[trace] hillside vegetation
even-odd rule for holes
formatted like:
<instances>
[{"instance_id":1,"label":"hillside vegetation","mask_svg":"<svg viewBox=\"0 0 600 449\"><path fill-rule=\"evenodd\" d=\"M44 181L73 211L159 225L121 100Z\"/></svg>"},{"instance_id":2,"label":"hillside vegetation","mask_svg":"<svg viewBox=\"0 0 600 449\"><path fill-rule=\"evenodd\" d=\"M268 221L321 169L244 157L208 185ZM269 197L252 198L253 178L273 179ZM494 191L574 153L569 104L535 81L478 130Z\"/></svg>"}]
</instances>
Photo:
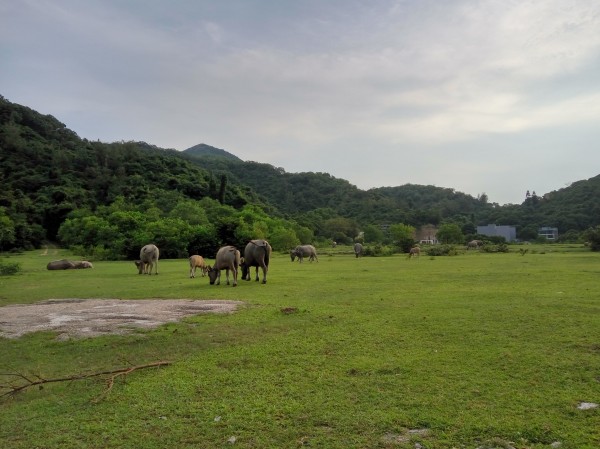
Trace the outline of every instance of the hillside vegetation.
<instances>
[{"instance_id":1,"label":"hillside vegetation","mask_svg":"<svg viewBox=\"0 0 600 449\"><path fill-rule=\"evenodd\" d=\"M400 223L416 228L422 225L456 224L465 235L473 234L477 225L492 223L516 226L519 239L534 239L540 226L558 227L560 234L576 238L583 231L600 223L600 176L575 183L570 187L544 195L527 198L521 205L501 205L489 202L485 193L478 198L447 188L409 184L363 191L345 180L323 173L291 173L268 164L241 160L227 151L201 144L182 152L161 148L142 142L105 143L81 138L51 115L44 115L0 97L0 179L3 187L0 193L0 250L38 247L48 240L101 253L103 257L131 257L140 243L162 240L168 255L179 256L201 250L212 251L223 243L242 244L250 237L275 239L281 251L298 243L307 243L315 239L349 242L361 231Z\"/></svg>"},{"instance_id":2,"label":"hillside vegetation","mask_svg":"<svg viewBox=\"0 0 600 449\"><path fill-rule=\"evenodd\" d=\"M522 204L501 205L489 201L484 193L477 198L450 188L410 184L392 187L382 187L363 191L345 180L334 177L326 173L287 173L283 168L252 161L244 162L228 154L218 156L214 153L189 152L189 156L196 160L204 167L216 173L224 174L251 188L262 198L282 212L292 216L301 222L310 224L315 216L327 217L338 216L354 220L360 226L403 223L416 227L428 224L457 223L467 234L475 232L476 226L492 223L515 226L520 239L535 239L539 228L543 226L558 227L560 234L574 237L582 231L600 224L600 175L574 183L568 187L539 196L534 195L524 199Z\"/></svg>"},{"instance_id":3,"label":"hillside vegetation","mask_svg":"<svg viewBox=\"0 0 600 449\"><path fill-rule=\"evenodd\" d=\"M224 241L241 244L251 235L264 233L270 225L271 234L281 228L293 231L296 224L278 220L275 213L266 214L267 206L248 188L231 182L224 176L215 177L213 173L190 161L174 150L166 150L141 142L100 143L80 138L52 116L40 114L26 107L14 104L0 97L0 178L3 186L0 195L0 249L38 247L47 240L96 251L99 258L134 257L140 246L150 241L160 242L165 256L178 257L202 250L213 251ZM261 221L262 229L255 230L251 227L255 221Z\"/></svg>"}]
</instances>

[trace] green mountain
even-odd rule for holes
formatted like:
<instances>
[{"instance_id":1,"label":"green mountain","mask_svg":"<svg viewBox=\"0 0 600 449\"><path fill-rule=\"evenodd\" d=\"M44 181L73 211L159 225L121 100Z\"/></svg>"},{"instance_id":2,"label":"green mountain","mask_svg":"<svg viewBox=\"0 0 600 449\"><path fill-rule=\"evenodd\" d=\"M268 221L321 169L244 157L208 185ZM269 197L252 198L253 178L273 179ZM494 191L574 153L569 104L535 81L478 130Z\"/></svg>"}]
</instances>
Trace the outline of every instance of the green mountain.
<instances>
[{"instance_id":1,"label":"green mountain","mask_svg":"<svg viewBox=\"0 0 600 449\"><path fill-rule=\"evenodd\" d=\"M332 238L340 233L351 239L357 230L370 226L399 223L415 226L452 222L460 225L466 235L474 232L476 226L491 223L516 226L518 238L534 239L540 226L559 227L559 234L576 234L600 223L600 175L539 197L529 197L520 205L502 206L488 202L485 196L478 198L451 189L411 184L362 190L345 180L334 177L327 173L288 173L282 168L263 163L242 160L227 151L204 144L197 145L182 152L160 148L144 142L102 143L81 138L51 115L43 115L27 107L12 103L0 96L0 179L3 188L0 192L0 248L39 246L45 239L54 240L67 217L82 209L92 214L118 201L167 213L182 200L201 201L207 198L238 210L253 204L273 217L284 219L310 230L319 238ZM238 218L232 217L220 221L220 235L234 236Z\"/></svg>"},{"instance_id":2,"label":"green mountain","mask_svg":"<svg viewBox=\"0 0 600 449\"><path fill-rule=\"evenodd\" d=\"M0 231L3 220L14 228L11 246L26 248L39 246L43 240L55 240L60 226L71 212L83 209L93 211L113 203L119 198L135 204L164 204L164 209L182 198L197 200L208 198L218 199L224 204L239 208L248 203L260 204L258 197L248 188L214 176L211 172L190 161L174 150L165 150L144 142L106 143L89 141L80 137L51 115L43 115L27 107L12 103L0 96L0 179L2 186L0 193Z\"/></svg>"},{"instance_id":3,"label":"green mountain","mask_svg":"<svg viewBox=\"0 0 600 449\"><path fill-rule=\"evenodd\" d=\"M373 224L405 223L416 227L427 224L437 225L443 222L451 221L461 225L466 233L474 233L477 225L492 224L516 226L519 239L536 239L538 228L543 226L558 227L560 234L579 232L600 224L600 176L574 183L570 186L547 194L541 197L534 196L525 200L521 205L500 205L488 202L486 195L476 198L450 188L409 184L392 187L382 187L363 191L345 180L334 177L326 173L289 173L284 170L265 163L195 155L191 158L197 161L201 166L216 173L224 174L240 183L248 186L264 200L286 215L294 217L302 223L309 223L302 216L318 211L326 216L339 216L354 220L361 226Z\"/></svg>"},{"instance_id":4,"label":"green mountain","mask_svg":"<svg viewBox=\"0 0 600 449\"><path fill-rule=\"evenodd\" d=\"M283 169L268 164L194 156L201 166L214 172L226 174L242 184L247 185L266 201L288 216L297 216L319 209L329 209L337 215L356 220L360 225L391 223L402 223L418 226L425 224L438 224L445 219L468 215L469 219L483 216L494 207L484 201L450 189L408 184L403 186L372 189L367 191L362 190L345 180L334 177L326 173L288 173Z\"/></svg>"}]
</instances>

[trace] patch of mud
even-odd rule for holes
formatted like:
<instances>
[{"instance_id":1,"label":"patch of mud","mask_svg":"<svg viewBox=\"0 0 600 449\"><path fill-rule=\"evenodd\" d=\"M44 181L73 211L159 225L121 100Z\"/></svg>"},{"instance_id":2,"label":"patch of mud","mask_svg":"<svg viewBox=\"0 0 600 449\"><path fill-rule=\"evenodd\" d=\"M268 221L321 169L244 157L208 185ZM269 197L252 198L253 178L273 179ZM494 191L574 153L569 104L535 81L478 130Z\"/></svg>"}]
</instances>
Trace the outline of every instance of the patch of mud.
<instances>
[{"instance_id":1,"label":"patch of mud","mask_svg":"<svg viewBox=\"0 0 600 449\"><path fill-rule=\"evenodd\" d=\"M587 410L594 409L599 407L599 404L590 402L582 402L576 407L580 410Z\"/></svg>"},{"instance_id":2,"label":"patch of mud","mask_svg":"<svg viewBox=\"0 0 600 449\"><path fill-rule=\"evenodd\" d=\"M422 429L406 429L400 433L387 433L382 437L382 441L386 444L402 444L409 443L414 437L423 438L429 436L431 430L424 428ZM420 448L422 447L420 443L415 443L415 447Z\"/></svg>"},{"instance_id":3,"label":"patch of mud","mask_svg":"<svg viewBox=\"0 0 600 449\"><path fill-rule=\"evenodd\" d=\"M232 313L243 303L239 301L215 300L199 300L183 299L175 300L155 299L133 300L103 299L51 299L40 303L0 307L0 337L17 338L27 333L42 331L54 331L60 333L59 338L88 337L110 334L125 334L139 328L144 329L154 328L166 323L178 321L184 317L207 313Z\"/></svg>"}]
</instances>

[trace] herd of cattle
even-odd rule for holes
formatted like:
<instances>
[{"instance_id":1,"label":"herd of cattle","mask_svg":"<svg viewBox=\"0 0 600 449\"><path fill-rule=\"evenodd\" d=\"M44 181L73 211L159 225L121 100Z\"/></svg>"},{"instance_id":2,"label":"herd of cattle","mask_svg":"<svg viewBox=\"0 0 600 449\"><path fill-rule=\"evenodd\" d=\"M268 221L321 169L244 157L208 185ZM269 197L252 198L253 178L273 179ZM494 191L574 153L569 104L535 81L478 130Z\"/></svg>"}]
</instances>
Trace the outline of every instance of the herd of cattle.
<instances>
[{"instance_id":1,"label":"herd of cattle","mask_svg":"<svg viewBox=\"0 0 600 449\"><path fill-rule=\"evenodd\" d=\"M198 268L203 276L208 275L210 284L220 284L221 271L226 270L226 284L230 285L229 275L231 271L233 279L233 286L237 286L238 271L241 267L243 280L250 280L250 267L256 267L256 281L260 281L258 268L262 269L263 277L262 284L266 283L269 263L272 251L270 244L266 240L258 239L249 242L245 247L243 257L238 249L230 245L221 247L217 252L213 266L208 265L201 255L193 255L189 258L190 278L194 278ZM152 274L152 268L155 267L155 274L158 274L159 248L151 244L143 247L140 252L140 259L135 261L139 274ZM316 251L313 246L310 256L316 258ZM302 258L303 254L300 249L298 257Z\"/></svg>"},{"instance_id":2,"label":"herd of cattle","mask_svg":"<svg viewBox=\"0 0 600 449\"><path fill-rule=\"evenodd\" d=\"M266 283L269 264L272 248L266 240L259 239L250 241L246 246L243 255L233 246L229 245L221 247L217 252L213 266L208 265L201 255L192 255L189 259L190 270L189 274L190 278L194 278L198 268L204 276L208 275L210 284L220 285L221 270L226 270L226 284L230 285L229 275L231 271L233 279L233 286L237 286L238 271L241 267L243 280L251 280L250 269L256 267L255 280L259 281L259 268L263 272L262 284ZM158 275L159 248L153 244L148 244L141 248L139 260L134 261L139 273L151 275L154 268L154 274ZM300 245L290 251L291 262L297 259L301 264L306 257L310 262L318 260L316 248L312 245ZM93 268L92 264L87 261L73 262L65 259L50 262L47 266L47 270L57 270ZM361 257L364 249L362 244L355 242L354 251L356 258ZM420 249L417 245L409 251L408 258L420 257ZM482 245L480 241L474 240L468 243L467 248L476 248Z\"/></svg>"},{"instance_id":3,"label":"herd of cattle","mask_svg":"<svg viewBox=\"0 0 600 449\"><path fill-rule=\"evenodd\" d=\"M242 280L251 280L250 269L254 266L256 270L255 277L256 281L260 280L258 269L262 269L262 284L266 283L269 264L272 248L266 240L259 239L248 242L242 256L239 250L230 245L221 247L217 252L215 262L212 266L208 265L201 255L193 255L189 258L190 278L194 278L198 268L204 276L208 275L210 284L220 284L221 271L226 270L226 283L230 286L230 271L233 278L233 286L237 286L238 271L241 267ZM160 254L159 248L153 244L148 244L141 248L139 259L134 261L139 273L151 275L154 269L154 274L158 275L158 262ZM65 259L49 262L46 269L51 270L61 270L83 268L93 268L92 264L86 261L74 262ZM317 253L315 247L311 245L300 245L290 252L292 262L297 258L301 263L306 256L311 261L318 261Z\"/></svg>"}]
</instances>

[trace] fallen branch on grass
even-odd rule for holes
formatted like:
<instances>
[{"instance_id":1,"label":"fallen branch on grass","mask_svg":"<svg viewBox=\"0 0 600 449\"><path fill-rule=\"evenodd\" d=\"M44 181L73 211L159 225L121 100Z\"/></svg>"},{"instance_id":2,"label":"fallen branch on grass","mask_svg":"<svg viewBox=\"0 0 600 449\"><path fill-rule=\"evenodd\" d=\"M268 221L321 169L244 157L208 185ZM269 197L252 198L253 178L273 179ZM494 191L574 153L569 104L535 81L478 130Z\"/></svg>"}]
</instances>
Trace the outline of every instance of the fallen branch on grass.
<instances>
[{"instance_id":1,"label":"fallen branch on grass","mask_svg":"<svg viewBox=\"0 0 600 449\"><path fill-rule=\"evenodd\" d=\"M41 389L44 384L69 381L81 380L94 377L107 376L107 389L102 393L102 397L111 390L114 384L114 380L119 376L125 376L134 371L147 368L170 365L173 362L167 361L160 361L151 363L123 368L87 374L81 374L63 377L61 378L45 379L37 375L33 378L28 377L20 373L0 373L0 376L4 376L18 378L25 382L18 385L6 385L0 384L0 391L4 390L8 390L1 394L0 397L12 395L32 387L37 386Z\"/></svg>"}]
</instances>

